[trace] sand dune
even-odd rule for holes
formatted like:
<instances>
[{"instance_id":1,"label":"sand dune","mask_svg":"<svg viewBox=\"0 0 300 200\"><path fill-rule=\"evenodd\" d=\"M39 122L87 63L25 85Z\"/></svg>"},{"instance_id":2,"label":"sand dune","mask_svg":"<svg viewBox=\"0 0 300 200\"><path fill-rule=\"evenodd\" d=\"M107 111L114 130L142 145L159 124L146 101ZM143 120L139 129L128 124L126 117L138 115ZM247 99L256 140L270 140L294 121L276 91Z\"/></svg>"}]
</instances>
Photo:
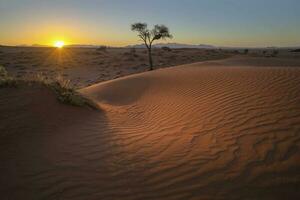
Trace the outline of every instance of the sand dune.
<instances>
[{"instance_id":1,"label":"sand dune","mask_svg":"<svg viewBox=\"0 0 300 200\"><path fill-rule=\"evenodd\" d=\"M82 108L75 108L59 104L51 100L38 116L45 116L45 126L27 129L22 126L16 129L10 128L34 118L24 108L33 109L42 101L22 101L21 105L13 106L17 101L11 102L15 97L28 95L1 90L0 103L1 119L7 118L14 124L6 125L2 130L6 131L1 140L0 158L5 161L1 166L2 173L0 193L4 199L284 199L299 198L300 178L300 69L298 63L289 63L285 67L285 61L273 59L238 58L179 66L125 77L84 88L80 92L98 103L102 111L96 112ZM18 111L18 115L3 115L3 109L8 113Z\"/></svg>"}]
</instances>

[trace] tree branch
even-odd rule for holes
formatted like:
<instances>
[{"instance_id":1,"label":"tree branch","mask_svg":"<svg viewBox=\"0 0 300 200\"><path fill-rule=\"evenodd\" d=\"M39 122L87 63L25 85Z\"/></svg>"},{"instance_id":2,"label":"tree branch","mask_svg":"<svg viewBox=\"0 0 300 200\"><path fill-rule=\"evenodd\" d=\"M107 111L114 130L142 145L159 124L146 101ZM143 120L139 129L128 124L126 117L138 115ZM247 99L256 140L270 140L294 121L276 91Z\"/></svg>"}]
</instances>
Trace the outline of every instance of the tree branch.
<instances>
[{"instance_id":1,"label":"tree branch","mask_svg":"<svg viewBox=\"0 0 300 200\"><path fill-rule=\"evenodd\" d=\"M146 35L144 34L143 36L143 33L140 33L138 36L142 39L147 48L149 49L149 45L147 44Z\"/></svg>"}]
</instances>

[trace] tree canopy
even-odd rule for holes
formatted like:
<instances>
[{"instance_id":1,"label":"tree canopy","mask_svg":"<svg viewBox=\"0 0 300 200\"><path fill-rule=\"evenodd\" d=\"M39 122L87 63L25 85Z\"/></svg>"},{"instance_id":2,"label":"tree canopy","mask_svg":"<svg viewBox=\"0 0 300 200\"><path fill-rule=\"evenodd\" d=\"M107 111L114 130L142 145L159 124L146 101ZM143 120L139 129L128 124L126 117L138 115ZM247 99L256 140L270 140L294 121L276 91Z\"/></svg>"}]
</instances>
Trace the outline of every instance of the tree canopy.
<instances>
[{"instance_id":1,"label":"tree canopy","mask_svg":"<svg viewBox=\"0 0 300 200\"><path fill-rule=\"evenodd\" d=\"M164 25L155 25L153 29L151 30L148 29L148 27L147 23L136 23L131 25L131 30L134 31L138 32L138 36L142 39L145 44L147 48L151 48L153 42L156 40L171 38L174 37L170 34L169 29L169 28Z\"/></svg>"}]
</instances>

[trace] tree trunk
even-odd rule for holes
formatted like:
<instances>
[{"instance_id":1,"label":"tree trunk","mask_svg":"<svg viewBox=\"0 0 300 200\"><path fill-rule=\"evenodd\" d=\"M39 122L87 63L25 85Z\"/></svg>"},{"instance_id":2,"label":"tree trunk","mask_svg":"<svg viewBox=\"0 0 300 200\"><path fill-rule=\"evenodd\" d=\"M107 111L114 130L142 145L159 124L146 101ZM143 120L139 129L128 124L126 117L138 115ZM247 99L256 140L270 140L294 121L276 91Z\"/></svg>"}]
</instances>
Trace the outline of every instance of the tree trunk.
<instances>
[{"instance_id":1,"label":"tree trunk","mask_svg":"<svg viewBox=\"0 0 300 200\"><path fill-rule=\"evenodd\" d=\"M152 71L153 69L153 64L152 55L151 48L148 48L148 52L149 60L150 69L148 70Z\"/></svg>"}]
</instances>

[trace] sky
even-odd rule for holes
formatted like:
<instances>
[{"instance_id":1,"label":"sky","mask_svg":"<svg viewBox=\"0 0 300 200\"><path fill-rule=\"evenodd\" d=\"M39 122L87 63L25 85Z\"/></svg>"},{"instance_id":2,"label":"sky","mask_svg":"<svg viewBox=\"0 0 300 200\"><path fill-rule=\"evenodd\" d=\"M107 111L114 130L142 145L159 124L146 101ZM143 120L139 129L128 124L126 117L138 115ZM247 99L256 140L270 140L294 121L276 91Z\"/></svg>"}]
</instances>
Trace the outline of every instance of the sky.
<instances>
[{"instance_id":1,"label":"sky","mask_svg":"<svg viewBox=\"0 0 300 200\"><path fill-rule=\"evenodd\" d=\"M164 24L168 26L174 38L165 42L173 42L191 44L209 44L219 46L255 47L278 46L300 46L300 0L0 0L0 43L5 45L36 44L51 45L58 40L63 40L67 44L88 44L118 46L141 43L134 32L130 31L130 24L137 22L147 22L150 28L155 24Z\"/></svg>"}]
</instances>

